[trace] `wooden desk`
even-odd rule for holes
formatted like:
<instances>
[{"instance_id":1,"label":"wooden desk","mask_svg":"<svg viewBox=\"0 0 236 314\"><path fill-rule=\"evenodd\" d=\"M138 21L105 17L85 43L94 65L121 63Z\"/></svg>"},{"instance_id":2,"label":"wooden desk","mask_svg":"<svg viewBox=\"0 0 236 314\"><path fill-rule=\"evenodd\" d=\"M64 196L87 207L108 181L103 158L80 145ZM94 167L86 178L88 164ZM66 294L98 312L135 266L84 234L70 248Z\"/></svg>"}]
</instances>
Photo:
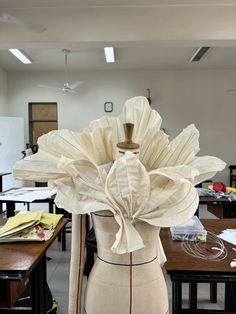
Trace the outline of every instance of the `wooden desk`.
<instances>
[{"instance_id":1,"label":"wooden desk","mask_svg":"<svg viewBox=\"0 0 236 314\"><path fill-rule=\"evenodd\" d=\"M220 198L210 197L200 196L199 200L199 204L206 205L207 205L207 207L208 211L215 215L216 217L221 218L235 218L236 216L236 200L233 200L232 202L226 198Z\"/></svg>"},{"instance_id":2,"label":"wooden desk","mask_svg":"<svg viewBox=\"0 0 236 314\"><path fill-rule=\"evenodd\" d=\"M46 314L46 287L47 283L46 276L46 252L50 246L68 222L68 219L63 218L59 223L51 239L44 242L29 242L7 243L0 243L0 313L4 314L8 313L15 314L13 313L28 314ZM31 307L21 307L21 308L14 306L16 302L24 290L26 284L29 279L31 280ZM0 223L4 221L3 219L0 219Z\"/></svg>"},{"instance_id":3,"label":"wooden desk","mask_svg":"<svg viewBox=\"0 0 236 314\"><path fill-rule=\"evenodd\" d=\"M231 268L230 263L234 257L236 259L236 252L232 250L233 245L227 242L224 243L228 251L227 258L221 261L212 261L196 258L189 255L184 252L181 247L181 242L171 240L170 230L166 228L161 230L161 238L163 246L167 259L165 266L167 272L170 276L172 283L172 297L173 295L172 306L173 314L182 314L186 313L193 314L201 313L216 314L236 314L235 295L236 277L236 268ZM190 283L211 282L224 282L226 287L225 300L225 311L190 309L182 309L182 283ZM236 229L236 220L232 219L207 219L205 220L201 220L206 229L213 231L218 233L226 228L231 228Z\"/></svg>"},{"instance_id":4,"label":"wooden desk","mask_svg":"<svg viewBox=\"0 0 236 314\"><path fill-rule=\"evenodd\" d=\"M15 215L16 203L26 203L28 206L28 210L29 208L29 204L34 203L47 203L49 207L49 213L54 213L54 201L55 195L51 196L53 197L49 197L42 199L36 199L32 201L28 202L26 201L6 200L1 200L0 198L0 202L1 206L4 202L6 205L6 216L7 218ZM59 237L59 241L63 242L62 243L62 251L66 251L66 232L65 228ZM56 205L56 213L61 214L65 214L65 210L61 209L59 209ZM15 188L7 190L7 191L14 190L14 189Z\"/></svg>"}]
</instances>

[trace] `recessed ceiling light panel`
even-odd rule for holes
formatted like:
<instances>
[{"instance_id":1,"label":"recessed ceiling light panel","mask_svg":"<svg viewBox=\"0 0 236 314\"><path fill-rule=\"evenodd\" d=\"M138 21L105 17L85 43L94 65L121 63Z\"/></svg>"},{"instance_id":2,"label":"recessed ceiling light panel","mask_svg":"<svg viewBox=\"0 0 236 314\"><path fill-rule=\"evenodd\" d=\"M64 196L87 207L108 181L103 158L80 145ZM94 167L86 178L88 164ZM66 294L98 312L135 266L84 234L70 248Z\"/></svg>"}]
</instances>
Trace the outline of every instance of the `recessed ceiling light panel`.
<instances>
[{"instance_id":1,"label":"recessed ceiling light panel","mask_svg":"<svg viewBox=\"0 0 236 314\"><path fill-rule=\"evenodd\" d=\"M108 63L114 63L115 61L115 57L114 48L112 47L104 47L104 51L107 64Z\"/></svg>"},{"instance_id":2,"label":"recessed ceiling light panel","mask_svg":"<svg viewBox=\"0 0 236 314\"><path fill-rule=\"evenodd\" d=\"M205 54L210 48L211 47L199 47L193 55L190 60L190 62L196 62L200 61Z\"/></svg>"},{"instance_id":3,"label":"recessed ceiling light panel","mask_svg":"<svg viewBox=\"0 0 236 314\"><path fill-rule=\"evenodd\" d=\"M16 48L12 48L8 50L10 51L10 52L23 63L26 64L31 64L33 60L28 56L27 55L25 52Z\"/></svg>"}]
</instances>

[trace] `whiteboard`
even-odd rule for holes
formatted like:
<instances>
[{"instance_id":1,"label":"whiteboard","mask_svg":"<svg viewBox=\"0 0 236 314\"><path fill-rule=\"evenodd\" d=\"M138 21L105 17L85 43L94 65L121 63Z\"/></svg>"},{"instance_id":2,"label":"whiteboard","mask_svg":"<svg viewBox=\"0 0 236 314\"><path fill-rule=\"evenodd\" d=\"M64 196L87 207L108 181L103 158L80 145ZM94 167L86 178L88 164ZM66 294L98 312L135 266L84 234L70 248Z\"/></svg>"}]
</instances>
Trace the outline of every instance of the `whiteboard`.
<instances>
[{"instance_id":1,"label":"whiteboard","mask_svg":"<svg viewBox=\"0 0 236 314\"><path fill-rule=\"evenodd\" d=\"M1 115L0 120L0 172L12 172L12 168L16 161L20 160L23 156L21 152L24 150L24 118L20 117L2 117ZM3 176L3 190L9 189L9 188L22 186L22 182L18 180L14 180L12 175Z\"/></svg>"}]
</instances>

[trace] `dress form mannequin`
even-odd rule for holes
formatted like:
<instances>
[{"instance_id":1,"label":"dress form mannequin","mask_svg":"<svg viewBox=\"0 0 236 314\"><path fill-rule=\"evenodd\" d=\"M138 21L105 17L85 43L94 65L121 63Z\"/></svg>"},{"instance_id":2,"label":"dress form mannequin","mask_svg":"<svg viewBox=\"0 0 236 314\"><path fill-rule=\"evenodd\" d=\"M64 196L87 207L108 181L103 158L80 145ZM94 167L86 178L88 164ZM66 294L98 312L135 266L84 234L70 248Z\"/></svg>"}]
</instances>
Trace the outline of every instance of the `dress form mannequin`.
<instances>
[{"instance_id":1,"label":"dress form mannequin","mask_svg":"<svg viewBox=\"0 0 236 314\"><path fill-rule=\"evenodd\" d=\"M78 133L64 129L52 131L40 137L38 141L39 148L38 152L17 162L13 170L14 177L21 180L29 180L41 182L48 182L49 186L58 188L55 198L56 205L72 213L72 237L70 271L69 288L69 303L68 314L84 314L84 308L80 310L81 285L83 274L85 226L84 214L109 210L104 214L115 215L108 225L100 225L102 232L98 234L98 250L102 253L109 248L107 260L124 257L124 262L130 261L128 266L123 266L103 263L103 267L107 264L105 271L108 284L101 296L97 294L100 287L96 280L103 273L102 268L98 268L99 258L89 280L85 304L88 314L130 313L134 314L139 313L139 297L146 309L141 314L152 313L150 302L154 302L154 314L162 314L162 306L156 299L162 300L167 305L166 289L158 282L160 286L153 287L151 292L145 289L147 282L148 274L144 271L144 267L155 263L155 271L150 270L150 274L156 278L154 273L159 266L156 261L151 262L142 256L142 251L149 258L150 254L145 250L150 247L154 250L155 243L149 238L153 228L157 231L155 237L157 259L162 265L165 259L158 233L159 227L168 227L188 221L194 214L198 205L198 197L195 185L214 176L217 172L223 170L226 164L217 157L209 156L197 156L199 149L199 131L191 124L172 140L168 141L168 136L160 130L162 120L158 112L150 108L146 98L138 96L126 101L120 115L116 117L110 117L106 116L91 122L88 127L82 133ZM130 153L130 147L115 147L124 137L122 127L124 122L132 122L135 126L133 133L134 140L140 144L140 152L138 156ZM119 300L124 297L123 289L118 287L123 287L124 269L128 270L129 277L127 276L129 296L129 309L123 311L122 304L108 300L120 292ZM112 285L108 287L109 265L113 267L114 273L114 279ZM149 261L150 263L142 265L129 267L132 259L139 261ZM143 280L140 284L134 274L138 266ZM100 230L97 221L100 217L94 216L95 231ZM111 166L107 173L104 169L104 165ZM133 137L126 135L126 143ZM141 299L148 294L148 301ZM95 306L95 301L99 306L99 312ZM129 152L122 155L122 149ZM119 291L113 294L113 288ZM152 292L156 294L153 299Z\"/></svg>"},{"instance_id":2,"label":"dress form mannequin","mask_svg":"<svg viewBox=\"0 0 236 314\"><path fill-rule=\"evenodd\" d=\"M111 252L111 247L114 241L118 226L113 216L106 211L93 214L93 221L96 234L98 252L96 261L88 280L85 299L85 314L120 314L124 313L131 314L164 314L168 313L168 298L166 285L161 268L157 259L157 238L159 234L159 228L149 225L144 222L138 222L135 226L144 240L145 247L134 252L123 254L116 254Z\"/></svg>"},{"instance_id":3,"label":"dress form mannequin","mask_svg":"<svg viewBox=\"0 0 236 314\"><path fill-rule=\"evenodd\" d=\"M90 274L86 290L84 314L119 314L123 313L136 314L164 314L168 313L168 298L166 285L160 265L158 261L158 246L159 228L140 221L135 223L135 227L139 232L145 244L145 247L133 252L122 254L116 254L111 251L111 247L115 240L115 236L118 230L118 225L112 213L108 211L100 211L92 214L94 229L96 234L98 254L95 264ZM132 151L138 155L139 149L139 144L132 142L132 138L133 124L127 122L124 126L126 141L117 144L118 151L117 156L123 155L127 150Z\"/></svg>"}]
</instances>

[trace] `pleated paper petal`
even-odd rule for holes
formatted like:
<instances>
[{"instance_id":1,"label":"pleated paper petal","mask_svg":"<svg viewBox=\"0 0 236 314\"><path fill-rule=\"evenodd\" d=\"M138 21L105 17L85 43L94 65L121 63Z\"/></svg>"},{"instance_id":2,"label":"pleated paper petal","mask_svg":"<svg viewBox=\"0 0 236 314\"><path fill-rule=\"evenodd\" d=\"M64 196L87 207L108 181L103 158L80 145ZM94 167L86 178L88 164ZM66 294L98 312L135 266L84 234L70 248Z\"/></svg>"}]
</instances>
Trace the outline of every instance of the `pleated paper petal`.
<instances>
[{"instance_id":1,"label":"pleated paper petal","mask_svg":"<svg viewBox=\"0 0 236 314\"><path fill-rule=\"evenodd\" d=\"M163 150L161 155L158 161L158 167L174 166L183 164L187 164L192 161L199 150L199 132L194 125L190 125L182 131L175 139L170 142L168 146Z\"/></svg>"},{"instance_id":2,"label":"pleated paper petal","mask_svg":"<svg viewBox=\"0 0 236 314\"><path fill-rule=\"evenodd\" d=\"M55 203L71 212L78 213L88 213L106 209L114 212L112 207L111 207L108 199L105 194L105 190L106 172L101 168L86 160L74 161L67 158L62 158L59 164L60 168L64 169L70 179L70 182L67 177L59 179L54 182L54 185L58 187L58 191L55 199Z\"/></svg>"},{"instance_id":3,"label":"pleated paper petal","mask_svg":"<svg viewBox=\"0 0 236 314\"><path fill-rule=\"evenodd\" d=\"M123 157L116 160L109 173L107 179L105 189L107 195L113 204L115 208L119 211L121 215L131 220L136 211L144 208L149 198L150 190L150 184L148 175L144 167L137 159L133 153L127 152Z\"/></svg>"},{"instance_id":4,"label":"pleated paper petal","mask_svg":"<svg viewBox=\"0 0 236 314\"><path fill-rule=\"evenodd\" d=\"M202 157L195 157L189 164L189 166L191 166L195 168L199 171L199 175L194 178L195 179L190 181L195 185L196 185L204 181L213 177L217 172L223 170L227 164L220 159L216 157L210 156L204 156Z\"/></svg>"}]
</instances>

